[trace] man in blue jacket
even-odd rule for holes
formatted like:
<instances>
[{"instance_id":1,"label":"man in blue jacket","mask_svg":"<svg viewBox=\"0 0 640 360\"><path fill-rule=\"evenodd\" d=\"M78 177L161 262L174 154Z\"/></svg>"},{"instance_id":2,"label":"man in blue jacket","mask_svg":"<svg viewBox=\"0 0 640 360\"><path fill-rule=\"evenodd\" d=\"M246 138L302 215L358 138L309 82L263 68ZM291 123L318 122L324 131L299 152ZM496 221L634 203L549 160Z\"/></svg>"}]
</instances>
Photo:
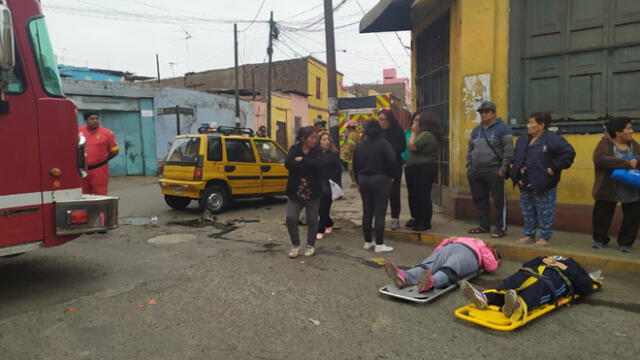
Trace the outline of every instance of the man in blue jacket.
<instances>
[{"instance_id":1,"label":"man in blue jacket","mask_svg":"<svg viewBox=\"0 0 640 360\"><path fill-rule=\"evenodd\" d=\"M468 142L467 163L468 179L474 204L477 210L479 221L479 226L468 230L472 234L486 233L491 230L490 213L490 196L493 198L497 213L497 224L490 237L497 238L503 237L507 228L506 221L506 200L504 188L504 181L509 171L509 167L514 151L512 129L496 116L496 105L490 101L484 101L477 110L481 117L481 124L473 129Z\"/></svg>"}]
</instances>

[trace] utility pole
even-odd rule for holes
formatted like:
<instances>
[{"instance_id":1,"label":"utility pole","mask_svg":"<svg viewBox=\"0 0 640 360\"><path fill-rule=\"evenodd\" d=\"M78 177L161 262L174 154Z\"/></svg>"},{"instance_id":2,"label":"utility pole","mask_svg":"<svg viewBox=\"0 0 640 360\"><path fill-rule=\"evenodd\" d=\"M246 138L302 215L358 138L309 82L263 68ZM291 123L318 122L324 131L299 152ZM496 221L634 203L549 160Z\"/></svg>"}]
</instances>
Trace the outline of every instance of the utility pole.
<instances>
[{"instance_id":1,"label":"utility pole","mask_svg":"<svg viewBox=\"0 0 640 360\"><path fill-rule=\"evenodd\" d=\"M175 109L176 117L176 134L179 135L180 135L180 109L179 105L176 105Z\"/></svg>"},{"instance_id":2,"label":"utility pole","mask_svg":"<svg viewBox=\"0 0 640 360\"><path fill-rule=\"evenodd\" d=\"M240 128L240 102L239 81L238 55L237 25L238 24L234 24L234 43L235 65L235 126Z\"/></svg>"},{"instance_id":3,"label":"utility pole","mask_svg":"<svg viewBox=\"0 0 640 360\"><path fill-rule=\"evenodd\" d=\"M269 27L269 39L267 52L268 54L268 64L267 68L268 74L267 87L268 85L267 94L267 133L269 138L272 138L272 129L271 108L272 76L272 59L273 49L272 44L274 32L273 10L270 14Z\"/></svg>"},{"instance_id":4,"label":"utility pole","mask_svg":"<svg viewBox=\"0 0 640 360\"><path fill-rule=\"evenodd\" d=\"M335 46L333 14L333 9L332 0L324 0L324 13L325 25L326 47L326 55L328 78L327 82L328 87L329 109L329 117L328 126L335 144L339 143L337 127L338 123L337 94L337 86Z\"/></svg>"},{"instance_id":5,"label":"utility pole","mask_svg":"<svg viewBox=\"0 0 640 360\"><path fill-rule=\"evenodd\" d=\"M160 83L160 78L161 80L160 74L159 57L157 53L156 55L156 59L157 75L157 82Z\"/></svg>"}]
</instances>

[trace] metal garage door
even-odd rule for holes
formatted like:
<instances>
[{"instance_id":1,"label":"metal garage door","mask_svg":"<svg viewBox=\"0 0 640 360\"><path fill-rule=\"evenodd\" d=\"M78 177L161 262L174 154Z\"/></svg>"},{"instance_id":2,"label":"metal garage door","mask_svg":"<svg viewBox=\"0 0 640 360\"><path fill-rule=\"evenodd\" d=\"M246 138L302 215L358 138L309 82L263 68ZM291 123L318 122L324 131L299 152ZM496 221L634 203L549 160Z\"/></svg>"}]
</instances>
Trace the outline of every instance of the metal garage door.
<instances>
[{"instance_id":1,"label":"metal garage door","mask_svg":"<svg viewBox=\"0 0 640 360\"><path fill-rule=\"evenodd\" d=\"M417 51L417 77L416 81L417 111L423 111L430 110L437 114L445 136L441 143L438 180L433 189L433 203L442 204L442 188L449 185L449 96L450 58L449 54L450 34L450 13L448 12L429 25L416 39Z\"/></svg>"},{"instance_id":2,"label":"metal garage door","mask_svg":"<svg viewBox=\"0 0 640 360\"><path fill-rule=\"evenodd\" d=\"M635 98L635 92L640 80L640 0L512 0L510 59L510 117L518 123L525 123L525 116L534 111L551 111L554 120L573 123L588 122L612 116L628 116L640 119L640 103Z\"/></svg>"},{"instance_id":3,"label":"metal garage door","mask_svg":"<svg viewBox=\"0 0 640 360\"><path fill-rule=\"evenodd\" d=\"M118 155L113 159L109 163L111 175L144 175L144 164L140 112L128 112L106 111L101 113L101 124L113 131L116 136L121 149Z\"/></svg>"}]
</instances>

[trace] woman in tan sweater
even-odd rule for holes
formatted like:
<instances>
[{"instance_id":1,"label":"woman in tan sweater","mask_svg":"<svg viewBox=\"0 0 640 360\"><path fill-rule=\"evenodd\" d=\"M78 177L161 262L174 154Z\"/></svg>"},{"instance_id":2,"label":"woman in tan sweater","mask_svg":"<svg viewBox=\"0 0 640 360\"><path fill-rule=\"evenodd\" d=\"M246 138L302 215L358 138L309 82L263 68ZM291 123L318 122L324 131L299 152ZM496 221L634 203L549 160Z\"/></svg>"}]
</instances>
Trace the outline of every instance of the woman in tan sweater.
<instances>
[{"instance_id":1,"label":"woman in tan sweater","mask_svg":"<svg viewBox=\"0 0 640 360\"><path fill-rule=\"evenodd\" d=\"M593 248L600 249L608 244L609 238L608 233L617 203L621 202L623 211L623 220L618 233L618 242L620 251L629 252L638 232L640 224L640 189L631 187L610 178L613 169L638 169L639 161L637 157L640 153L640 144L632 139L633 131L631 120L626 117L617 117L606 123L606 132L594 151L593 160L595 167L595 180L593 190L595 201L592 218L593 232Z\"/></svg>"}]
</instances>

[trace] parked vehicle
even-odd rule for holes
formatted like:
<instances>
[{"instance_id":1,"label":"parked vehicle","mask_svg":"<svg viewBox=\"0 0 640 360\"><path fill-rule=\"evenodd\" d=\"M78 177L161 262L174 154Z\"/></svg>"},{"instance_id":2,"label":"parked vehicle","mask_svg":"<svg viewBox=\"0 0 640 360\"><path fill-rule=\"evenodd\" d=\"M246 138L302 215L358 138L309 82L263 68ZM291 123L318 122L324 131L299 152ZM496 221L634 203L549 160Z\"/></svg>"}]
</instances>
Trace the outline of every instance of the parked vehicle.
<instances>
[{"instance_id":1,"label":"parked vehicle","mask_svg":"<svg viewBox=\"0 0 640 360\"><path fill-rule=\"evenodd\" d=\"M166 158L159 184L167 204L174 209L180 210L186 208L192 200L198 200L201 209L207 209L215 214L220 213L227 209L233 199L285 194L288 172L284 165L286 151L269 138L254 138L252 129L225 127L218 127L216 130L201 128L202 134L179 135L175 138Z\"/></svg>"},{"instance_id":2,"label":"parked vehicle","mask_svg":"<svg viewBox=\"0 0 640 360\"><path fill-rule=\"evenodd\" d=\"M64 96L55 58L38 0L0 1L0 118L0 177L0 256L7 256L41 248L60 245L73 239L82 233L112 229L117 226L117 198L109 196L82 195L82 177L87 173L83 138L79 134L77 122L77 109L74 103Z\"/></svg>"}]
</instances>

